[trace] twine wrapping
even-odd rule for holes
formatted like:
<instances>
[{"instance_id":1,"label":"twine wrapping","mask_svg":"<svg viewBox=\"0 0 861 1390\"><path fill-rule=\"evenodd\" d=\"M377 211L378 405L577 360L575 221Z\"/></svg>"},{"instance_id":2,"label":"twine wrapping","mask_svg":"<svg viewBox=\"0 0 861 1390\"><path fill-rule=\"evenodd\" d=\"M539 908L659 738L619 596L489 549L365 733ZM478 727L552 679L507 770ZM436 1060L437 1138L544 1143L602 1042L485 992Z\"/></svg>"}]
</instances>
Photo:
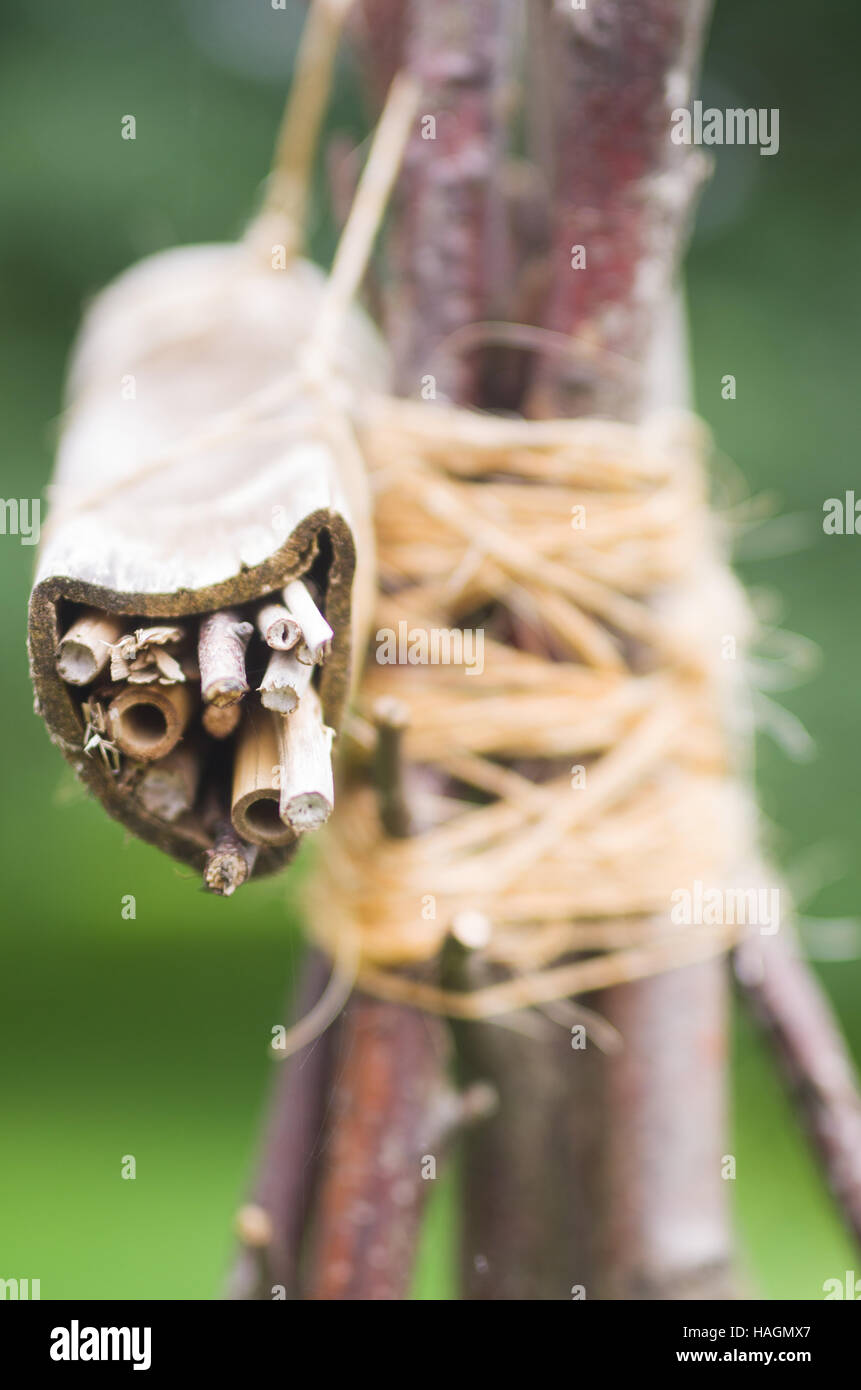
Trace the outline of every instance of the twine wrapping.
<instances>
[{"instance_id":1,"label":"twine wrapping","mask_svg":"<svg viewBox=\"0 0 861 1390\"><path fill-rule=\"evenodd\" d=\"M344 790L327 841L324 880L315 887L313 933L339 962L350 958L359 983L382 996L465 1017L483 1017L640 977L725 951L737 934L734 926L675 925L669 918L673 893L697 881L720 885L743 858L751 831L747 797L733 768L731 717L750 620L744 599L726 564L721 529L708 508L704 463L705 431L693 416L665 416L637 426L595 420L528 422L388 399L365 404L358 428L375 493L380 594L375 612L379 655L385 633L398 633L419 655L447 630L479 628L488 617L481 671L441 664L382 664L370 654L352 730L357 747L369 749L376 701L395 697L409 712L403 747L406 766L432 769L415 790L416 834L393 839L382 830L374 789L360 773ZM477 926L496 984L459 993L412 978L401 969L434 959L450 933L462 938ZM520 627L518 647L497 625L506 611Z\"/></svg>"}]
</instances>

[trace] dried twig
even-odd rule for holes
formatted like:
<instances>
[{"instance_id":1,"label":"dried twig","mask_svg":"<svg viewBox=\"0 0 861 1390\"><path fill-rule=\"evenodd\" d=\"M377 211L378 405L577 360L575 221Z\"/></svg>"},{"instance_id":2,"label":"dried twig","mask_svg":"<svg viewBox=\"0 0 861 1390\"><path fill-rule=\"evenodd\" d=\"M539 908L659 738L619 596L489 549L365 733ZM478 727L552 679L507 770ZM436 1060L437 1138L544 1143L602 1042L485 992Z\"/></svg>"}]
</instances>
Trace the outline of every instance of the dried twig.
<instances>
[{"instance_id":1,"label":"dried twig","mask_svg":"<svg viewBox=\"0 0 861 1390\"><path fill-rule=\"evenodd\" d=\"M229 820L223 819L216 826L213 847L207 851L204 878L205 887L224 897L230 897L249 877L253 870L258 851L257 846L245 843L236 832Z\"/></svg>"},{"instance_id":2,"label":"dried twig","mask_svg":"<svg viewBox=\"0 0 861 1390\"><path fill-rule=\"evenodd\" d=\"M395 285L388 320L395 355L398 388L405 396L418 394L428 376L434 377L434 390L461 404L477 402L480 389L479 359L450 355L445 341L460 329L490 316L500 256L489 253L499 246L502 192L499 186L500 142L504 127L501 104L514 6L510 0L473 0L467 5L438 0L432 5L413 0L407 6L406 61L422 86L422 121L411 142L399 188L397 229L390 246Z\"/></svg>"},{"instance_id":3,"label":"dried twig","mask_svg":"<svg viewBox=\"0 0 861 1390\"><path fill-rule=\"evenodd\" d=\"M253 1193L253 1205L265 1214L263 1223L255 1223L265 1236L263 1247L245 1241L230 1280L228 1296L238 1300L271 1299L283 1290L287 1299L299 1298L299 1272L304 1230L315 1192L323 1130L337 1039L337 1026L280 1064L280 1072L275 1085ZM294 1013L300 1018L308 1013L324 990L330 965L318 952L310 952Z\"/></svg>"},{"instance_id":4,"label":"dried twig","mask_svg":"<svg viewBox=\"0 0 861 1390\"><path fill-rule=\"evenodd\" d=\"M772 937L749 936L735 953L735 975L745 999L764 1030L786 1080L789 1092L821 1163L830 1188L849 1231L861 1246L861 1098L858 1077L825 993L785 929Z\"/></svg>"},{"instance_id":5,"label":"dried twig","mask_svg":"<svg viewBox=\"0 0 861 1390\"><path fill-rule=\"evenodd\" d=\"M553 261L544 326L569 336L571 353L545 359L539 367L532 400L534 414L594 413L627 418L637 413L644 384L643 366L651 340L671 300L672 279L685 239L694 202L709 165L700 153L670 140L670 112L691 100L712 0L603 0L600 7L573 8L548 0L533 0L551 70L545 93L536 92L536 100L549 99L552 148L549 155L554 227Z\"/></svg>"},{"instance_id":6,"label":"dried twig","mask_svg":"<svg viewBox=\"0 0 861 1390\"><path fill-rule=\"evenodd\" d=\"M403 734L408 722L408 710L399 702L391 699L378 701L374 710L377 738L374 774L378 795L380 819L388 834L396 838L407 838L411 832L411 816L406 792L402 748Z\"/></svg>"},{"instance_id":7,"label":"dried twig","mask_svg":"<svg viewBox=\"0 0 861 1390\"><path fill-rule=\"evenodd\" d=\"M437 1116L448 1105L449 1087L445 1079L448 1031L441 1023L413 1010L387 1004L358 993L350 1002L342 1021L342 1066L335 1084L331 1127L315 1219L313 1251L310 1261L306 1297L317 1300L406 1299L411 1284L421 1211L436 1167L441 1155Z\"/></svg>"},{"instance_id":8,"label":"dried twig","mask_svg":"<svg viewBox=\"0 0 861 1390\"><path fill-rule=\"evenodd\" d=\"M241 620L239 613L234 610L224 610L206 616L201 620L198 651L202 697L205 703L220 706L228 706L238 702L249 691L245 671L245 650L253 631L251 624Z\"/></svg>"},{"instance_id":9,"label":"dried twig","mask_svg":"<svg viewBox=\"0 0 861 1390\"><path fill-rule=\"evenodd\" d=\"M436 121L436 140L413 137L401 181L391 248L397 283L389 304L388 325L401 389L408 394L418 391L424 374L438 370L440 389L466 404L478 392L478 364L431 361L447 334L487 315L488 276L484 258L489 205L494 197L496 110L499 72L511 8L509 0L478 0L467 7L448 0L429 6L413 0L405 6L407 67L422 83L421 111ZM342 1081L310 1288L315 1298L407 1297L414 1260L423 1187L417 1150L432 1110L450 1093L443 1071L450 1046L447 1026L410 1010L359 995L348 1007L343 1026L351 1044L348 1076ZM391 768L395 742L384 730L376 761L390 831L405 833L410 824L409 809L401 800L402 771ZM364 1215L366 1227L356 1226L356 1210Z\"/></svg>"}]
</instances>

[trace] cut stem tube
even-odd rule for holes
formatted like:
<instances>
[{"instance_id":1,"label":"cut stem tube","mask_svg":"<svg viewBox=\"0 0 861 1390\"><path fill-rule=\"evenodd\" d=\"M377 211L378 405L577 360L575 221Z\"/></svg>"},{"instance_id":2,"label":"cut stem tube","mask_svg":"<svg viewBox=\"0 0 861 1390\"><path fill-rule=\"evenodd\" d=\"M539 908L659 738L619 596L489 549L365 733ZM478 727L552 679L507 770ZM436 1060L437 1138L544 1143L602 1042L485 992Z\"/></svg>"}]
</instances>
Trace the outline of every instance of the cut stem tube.
<instances>
[{"instance_id":1,"label":"cut stem tube","mask_svg":"<svg viewBox=\"0 0 861 1390\"><path fill-rule=\"evenodd\" d=\"M334 634L332 629L319 609L307 587L302 581L297 579L292 581L285 586L283 593L285 605L301 628L302 638L299 648L299 659L310 664L320 664L329 653Z\"/></svg>"},{"instance_id":2,"label":"cut stem tube","mask_svg":"<svg viewBox=\"0 0 861 1390\"><path fill-rule=\"evenodd\" d=\"M331 756L333 731L323 723L321 706L316 691L309 686L295 711L287 718L280 718L279 738L281 762L280 813L282 820L297 833L316 830L327 821L334 805L334 787Z\"/></svg>"},{"instance_id":3,"label":"cut stem tube","mask_svg":"<svg viewBox=\"0 0 861 1390\"><path fill-rule=\"evenodd\" d=\"M234 828L242 839L261 846L286 844L295 838L294 830L279 817L279 786L280 778L279 717L264 709L253 708L246 711L239 733L234 764L231 817Z\"/></svg>"},{"instance_id":4,"label":"cut stem tube","mask_svg":"<svg viewBox=\"0 0 861 1390\"><path fill-rule=\"evenodd\" d=\"M241 620L237 611L230 609L205 616L200 623L198 651L202 696L205 703L222 707L237 703L248 690L245 668L245 651L253 629L251 624Z\"/></svg>"},{"instance_id":5,"label":"cut stem tube","mask_svg":"<svg viewBox=\"0 0 861 1390\"><path fill-rule=\"evenodd\" d=\"M109 736L127 756L144 761L155 761L165 757L181 739L193 711L194 699L187 685L181 684L167 686L153 685L124 686L108 706L107 716Z\"/></svg>"},{"instance_id":6,"label":"cut stem tube","mask_svg":"<svg viewBox=\"0 0 861 1390\"><path fill-rule=\"evenodd\" d=\"M302 635L299 624L283 605L276 603L267 603L257 613L257 624L260 635L270 648L280 651L287 651L296 646Z\"/></svg>"},{"instance_id":7,"label":"cut stem tube","mask_svg":"<svg viewBox=\"0 0 861 1390\"><path fill-rule=\"evenodd\" d=\"M280 714L290 714L296 709L305 691L309 688L314 667L301 661L295 651L274 651L271 656L260 688L261 703L266 708Z\"/></svg>"},{"instance_id":8,"label":"cut stem tube","mask_svg":"<svg viewBox=\"0 0 861 1390\"><path fill-rule=\"evenodd\" d=\"M81 615L72 625L60 641L57 651L57 668L60 675L67 683L81 687L91 682L105 667L111 654L111 646L120 640L124 632L123 619L92 609Z\"/></svg>"},{"instance_id":9,"label":"cut stem tube","mask_svg":"<svg viewBox=\"0 0 861 1390\"><path fill-rule=\"evenodd\" d=\"M242 714L241 704L237 702L232 705L221 706L213 704L206 705L203 710L202 717L202 724L206 733L217 739L226 739L234 733L240 722Z\"/></svg>"},{"instance_id":10,"label":"cut stem tube","mask_svg":"<svg viewBox=\"0 0 861 1390\"><path fill-rule=\"evenodd\" d=\"M149 765L137 785L136 792L138 798L148 813L172 823L181 815L191 810L195 802L200 772L200 763L196 748L184 745L175 748L167 757Z\"/></svg>"}]
</instances>

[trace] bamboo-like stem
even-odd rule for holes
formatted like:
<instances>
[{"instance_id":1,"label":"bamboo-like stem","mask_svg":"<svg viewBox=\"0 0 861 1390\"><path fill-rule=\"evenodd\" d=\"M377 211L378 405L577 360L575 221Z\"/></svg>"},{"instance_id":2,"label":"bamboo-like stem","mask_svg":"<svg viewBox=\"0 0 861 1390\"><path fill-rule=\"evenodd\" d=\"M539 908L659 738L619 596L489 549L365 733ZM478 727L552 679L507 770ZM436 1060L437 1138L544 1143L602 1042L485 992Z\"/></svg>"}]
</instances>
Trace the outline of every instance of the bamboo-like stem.
<instances>
[{"instance_id":1,"label":"bamboo-like stem","mask_svg":"<svg viewBox=\"0 0 861 1390\"><path fill-rule=\"evenodd\" d=\"M110 736L120 749L130 757L144 761L156 761L167 756L183 736L195 707L195 698L186 683L167 686L150 684L123 687L108 706L107 717Z\"/></svg>"},{"instance_id":2,"label":"bamboo-like stem","mask_svg":"<svg viewBox=\"0 0 861 1390\"><path fill-rule=\"evenodd\" d=\"M310 686L302 696L297 708L289 717L280 719L278 729L281 767L280 774L280 817L296 833L319 829L328 819L334 804L334 786L331 752L333 731L324 724L320 702L315 690Z\"/></svg>"},{"instance_id":3,"label":"bamboo-like stem","mask_svg":"<svg viewBox=\"0 0 861 1390\"><path fill-rule=\"evenodd\" d=\"M262 706L283 715L293 713L311 682L313 667L310 663L302 661L296 651L274 651L271 656L263 679L259 688Z\"/></svg>"},{"instance_id":4,"label":"bamboo-like stem","mask_svg":"<svg viewBox=\"0 0 861 1390\"><path fill-rule=\"evenodd\" d=\"M220 706L212 704L204 706L201 718L204 730L212 737L220 740L228 738L235 732L242 718L242 707L238 702L232 705Z\"/></svg>"},{"instance_id":5,"label":"bamboo-like stem","mask_svg":"<svg viewBox=\"0 0 861 1390\"><path fill-rule=\"evenodd\" d=\"M249 691L245 670L245 650L253 631L252 624L242 620L237 610L228 609L205 616L200 624L198 651L202 697L205 703L223 707L236 703Z\"/></svg>"},{"instance_id":6,"label":"bamboo-like stem","mask_svg":"<svg viewBox=\"0 0 861 1390\"><path fill-rule=\"evenodd\" d=\"M184 744L177 747L163 759L148 766L136 787L136 795L148 812L169 822L173 822L181 815L191 810L194 805L201 771L199 754L196 748Z\"/></svg>"},{"instance_id":7,"label":"bamboo-like stem","mask_svg":"<svg viewBox=\"0 0 861 1390\"><path fill-rule=\"evenodd\" d=\"M243 840L261 846L286 844L295 838L293 830L282 821L278 813L281 751L279 745L279 717L264 709L249 709L240 728L235 754L231 806L231 820L236 831Z\"/></svg>"},{"instance_id":8,"label":"bamboo-like stem","mask_svg":"<svg viewBox=\"0 0 861 1390\"><path fill-rule=\"evenodd\" d=\"M206 852L206 863L204 873L204 884L210 891L227 898L251 876L258 853L258 847L242 840L229 820L225 818L217 822L213 847Z\"/></svg>"},{"instance_id":9,"label":"bamboo-like stem","mask_svg":"<svg viewBox=\"0 0 861 1390\"><path fill-rule=\"evenodd\" d=\"M124 631L122 618L92 608L79 616L61 639L57 651L57 667L60 675L68 683L77 686L88 685L104 669L111 655L111 646L119 640Z\"/></svg>"},{"instance_id":10,"label":"bamboo-like stem","mask_svg":"<svg viewBox=\"0 0 861 1390\"><path fill-rule=\"evenodd\" d=\"M290 614L301 630L301 641L299 651L300 660L313 664L320 664L329 653L334 635L332 629L318 608L306 585L300 580L293 580L284 588L284 602Z\"/></svg>"},{"instance_id":11,"label":"bamboo-like stem","mask_svg":"<svg viewBox=\"0 0 861 1390\"><path fill-rule=\"evenodd\" d=\"M813 1147L822 1164L825 1176L847 1229L861 1248L861 1097L858 1077L825 993L784 928L773 937L749 936L735 952L735 975L743 995L773 1049L793 1101Z\"/></svg>"},{"instance_id":12,"label":"bamboo-like stem","mask_svg":"<svg viewBox=\"0 0 861 1390\"><path fill-rule=\"evenodd\" d=\"M360 177L350 215L341 236L314 327L313 335L306 359L306 368L310 375L327 368L338 339L344 315L358 292L416 116L419 88L408 74L401 73L394 80L374 136L367 161Z\"/></svg>"},{"instance_id":13,"label":"bamboo-like stem","mask_svg":"<svg viewBox=\"0 0 861 1390\"><path fill-rule=\"evenodd\" d=\"M302 631L297 621L283 605L273 602L264 604L258 612L256 618L257 626L261 636L268 646L274 650L289 651L300 641Z\"/></svg>"},{"instance_id":14,"label":"bamboo-like stem","mask_svg":"<svg viewBox=\"0 0 861 1390\"><path fill-rule=\"evenodd\" d=\"M263 228L285 238L288 255L299 251L304 236L313 167L329 95L339 39L353 0L312 0L293 71L290 93L277 139L264 206L248 234L259 237Z\"/></svg>"}]
</instances>

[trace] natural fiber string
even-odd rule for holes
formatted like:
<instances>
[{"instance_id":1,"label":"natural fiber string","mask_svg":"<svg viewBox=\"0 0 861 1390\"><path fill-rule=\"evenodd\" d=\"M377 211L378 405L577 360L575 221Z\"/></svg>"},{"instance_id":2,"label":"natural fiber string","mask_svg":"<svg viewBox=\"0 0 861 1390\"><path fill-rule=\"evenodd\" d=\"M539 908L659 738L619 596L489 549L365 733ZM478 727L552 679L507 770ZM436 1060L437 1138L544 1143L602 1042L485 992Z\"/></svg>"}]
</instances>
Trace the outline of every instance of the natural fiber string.
<instances>
[{"instance_id":1,"label":"natural fiber string","mask_svg":"<svg viewBox=\"0 0 861 1390\"><path fill-rule=\"evenodd\" d=\"M376 629L417 634L480 626L479 614L510 610L552 655L517 648L489 629L481 674L453 665L387 665L370 660L361 691L358 730L370 726L378 699L395 697L409 712L403 753L407 764L434 769L434 794L420 796L418 834L406 840L388 838L380 825L373 788L357 777L341 794L313 904L313 931L334 955L342 938L360 939L359 984L384 997L463 1017L487 1017L655 973L727 950L736 929L670 925L672 892L698 879L718 887L742 857L749 830L747 800L734 775L727 728L749 623L746 606L723 558L719 529L708 508L703 463L704 429L692 416L668 417L638 427L602 421L509 421L444 406L370 400L357 426L375 489L380 590ZM509 978L470 993L441 989L402 971L435 957L464 914L479 914L489 926L484 958ZM738 642L739 660L726 660L726 637Z\"/></svg>"}]
</instances>

